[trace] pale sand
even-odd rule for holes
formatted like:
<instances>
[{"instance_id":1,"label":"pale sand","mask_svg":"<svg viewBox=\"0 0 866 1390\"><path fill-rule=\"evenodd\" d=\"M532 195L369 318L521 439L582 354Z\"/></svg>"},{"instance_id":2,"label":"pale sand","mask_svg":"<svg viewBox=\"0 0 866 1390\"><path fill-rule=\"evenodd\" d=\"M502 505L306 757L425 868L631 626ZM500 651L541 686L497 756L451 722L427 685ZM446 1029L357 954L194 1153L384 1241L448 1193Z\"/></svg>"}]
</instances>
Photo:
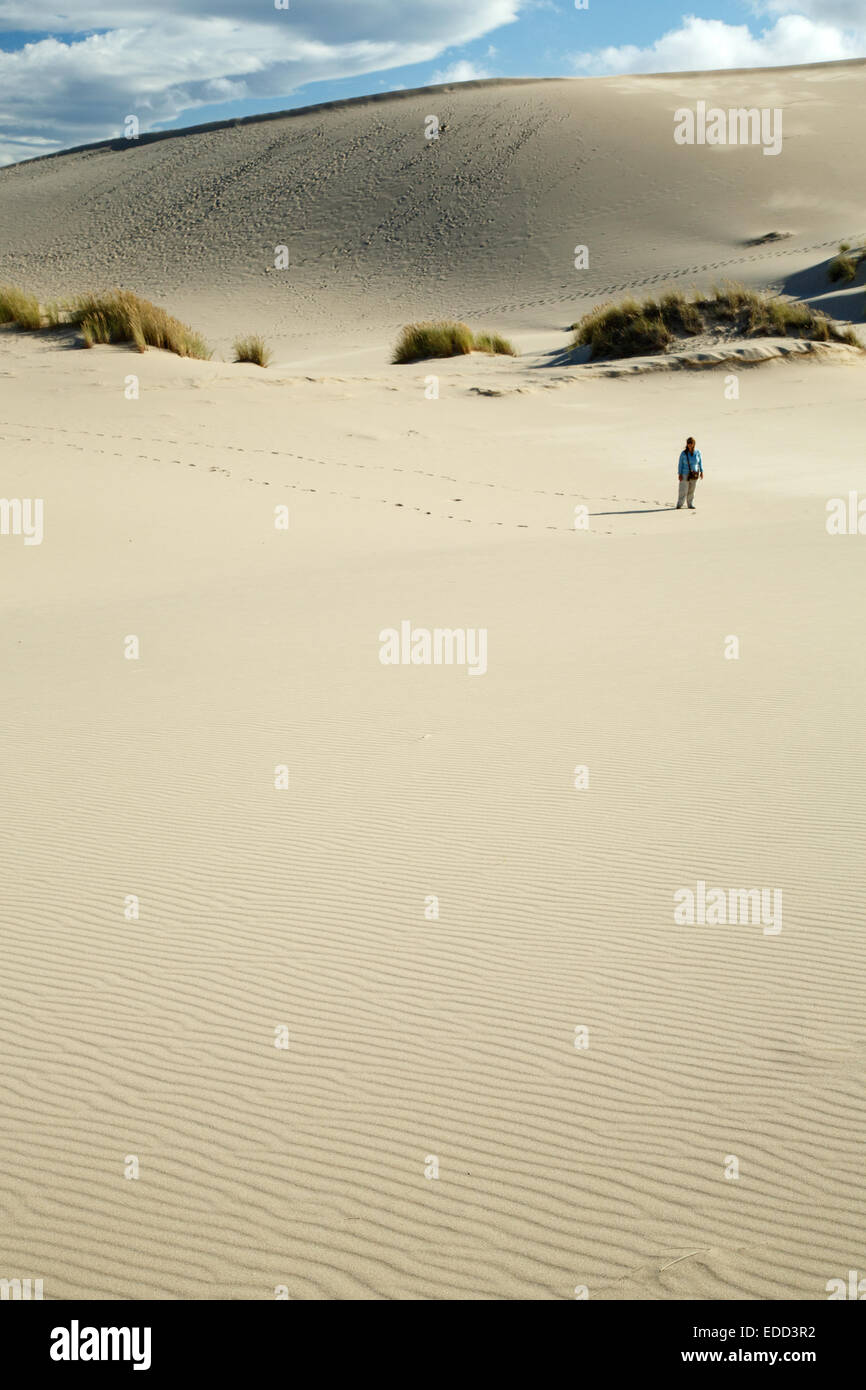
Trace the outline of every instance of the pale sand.
<instances>
[{"instance_id":1,"label":"pale sand","mask_svg":"<svg viewBox=\"0 0 866 1390\"><path fill-rule=\"evenodd\" d=\"M759 74L457 89L436 105L427 94L1 171L0 274L48 294L121 279L207 330L223 353L236 330L265 330L279 348L270 371L0 334L0 419L5 495L45 498L44 544L0 537L3 706L0 1276L43 1277L46 1297L272 1298L279 1284L294 1298L570 1298L580 1284L595 1298L826 1298L825 1281L866 1267L863 1161L863 538L827 536L825 500L865 487L863 362L788 360L740 372L740 400L726 400L724 370L606 379L542 365L595 285L641 285L711 266L759 284L811 270L862 217L852 170L863 146L865 65ZM513 334L526 359L388 366L394 324L411 314L500 305L489 325ZM775 96L791 119L785 152L676 150L669 138L672 107L735 92L736 105ZM489 671L380 665L378 632L409 618L415 625L488 628ZM783 929L675 925L673 894L700 879L715 887L782 889ZM697 434L707 466L696 515L671 513L676 456L685 432ZM288 280L252 265L277 224L294 226L302 251ZM568 267L577 240L599 245L589 287ZM436 152L418 140L428 108L450 125ZM796 237L763 249L738 244L775 228ZM466 182L438 195L432 159ZM141 896L140 921L123 920L127 893ZM141 660L122 659L128 633L141 637ZM592 512L590 532L573 531L576 504ZM274 530L273 508L289 504L289 533ZM590 766L589 790L572 788L574 765ZM127 374L140 376L141 400L123 399ZM290 766L290 790L272 788L278 763ZM440 920L424 920L425 895L439 895ZM139 1156L139 1181L123 1179L125 1156ZM740 660L723 659L727 635L740 637ZM740 1180L724 1179L726 1155L739 1157ZM575 1026L589 1027L589 1050L574 1049Z\"/></svg>"}]
</instances>

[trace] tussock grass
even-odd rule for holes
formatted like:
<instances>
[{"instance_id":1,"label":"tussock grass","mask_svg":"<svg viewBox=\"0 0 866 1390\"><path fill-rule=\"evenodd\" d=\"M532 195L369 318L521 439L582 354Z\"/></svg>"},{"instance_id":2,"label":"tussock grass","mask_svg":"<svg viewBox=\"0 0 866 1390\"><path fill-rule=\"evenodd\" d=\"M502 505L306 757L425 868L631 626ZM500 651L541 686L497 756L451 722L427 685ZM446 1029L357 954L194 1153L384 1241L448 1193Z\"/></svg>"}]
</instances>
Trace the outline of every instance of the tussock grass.
<instances>
[{"instance_id":1,"label":"tussock grass","mask_svg":"<svg viewBox=\"0 0 866 1390\"><path fill-rule=\"evenodd\" d=\"M665 311L659 303L650 298L641 303L633 298L627 298L617 305L605 304L599 306L584 317L575 327L574 347L591 346L591 358L632 356L656 354L665 350L673 339L674 333L665 320ZM672 318L679 319L679 311L670 313Z\"/></svg>"},{"instance_id":2,"label":"tussock grass","mask_svg":"<svg viewBox=\"0 0 866 1390\"><path fill-rule=\"evenodd\" d=\"M660 315L668 328L675 332L700 334L704 326L700 312L694 303L688 300L682 291L669 291L662 296L659 302Z\"/></svg>"},{"instance_id":3,"label":"tussock grass","mask_svg":"<svg viewBox=\"0 0 866 1390\"><path fill-rule=\"evenodd\" d=\"M213 355L201 335L154 304L131 291L117 289L103 293L77 296L66 309L66 321L79 327L86 346L90 347L98 343L131 343L141 352L153 347L172 352L182 357L206 360Z\"/></svg>"},{"instance_id":4,"label":"tussock grass","mask_svg":"<svg viewBox=\"0 0 866 1390\"><path fill-rule=\"evenodd\" d=\"M131 291L122 289L79 295L67 300L50 301L43 309L36 298L13 286L0 286L0 325L11 324L28 331L69 326L79 329L85 346L89 348L99 344L130 343L141 353L151 346L185 357L209 361L213 354L202 336L158 306ZM270 351L260 336L251 335L234 341L235 362L251 362L265 369L272 359ZM486 341L483 351L514 353L514 349L497 335L483 335Z\"/></svg>"},{"instance_id":5,"label":"tussock grass","mask_svg":"<svg viewBox=\"0 0 866 1390\"><path fill-rule=\"evenodd\" d=\"M833 282L850 282L855 278L857 269L857 262L849 255L841 253L828 262L828 277Z\"/></svg>"},{"instance_id":6,"label":"tussock grass","mask_svg":"<svg viewBox=\"0 0 866 1390\"><path fill-rule=\"evenodd\" d=\"M36 331L42 326L42 314L38 299L13 286L0 286L0 324L13 324L20 329L27 331Z\"/></svg>"},{"instance_id":7,"label":"tussock grass","mask_svg":"<svg viewBox=\"0 0 866 1390\"><path fill-rule=\"evenodd\" d=\"M51 301L43 307L44 327L49 328L56 328L64 326L67 322L67 307L64 302L56 301Z\"/></svg>"},{"instance_id":8,"label":"tussock grass","mask_svg":"<svg viewBox=\"0 0 866 1390\"><path fill-rule=\"evenodd\" d=\"M441 358L468 354L472 351L474 341L472 332L465 323L453 321L430 321L405 325L392 355L392 362L396 364L408 363L430 358Z\"/></svg>"},{"instance_id":9,"label":"tussock grass","mask_svg":"<svg viewBox=\"0 0 866 1390\"><path fill-rule=\"evenodd\" d=\"M679 291L667 292L660 300L627 298L618 304L604 304L596 307L574 326L573 348L590 347L592 358L652 355L664 352L675 338L710 334L722 327L737 336L795 336L813 341L838 342L860 347L859 341L851 328L842 327L820 310L731 282L713 288L709 295L695 295L689 300Z\"/></svg>"},{"instance_id":10,"label":"tussock grass","mask_svg":"<svg viewBox=\"0 0 866 1390\"><path fill-rule=\"evenodd\" d=\"M494 355L506 355L515 357L519 355L516 349L511 342L498 333L483 332L473 335L473 350Z\"/></svg>"},{"instance_id":11,"label":"tussock grass","mask_svg":"<svg viewBox=\"0 0 866 1390\"><path fill-rule=\"evenodd\" d=\"M836 283L840 282L847 283L855 279L859 265L866 257L866 246L861 245L857 248L853 248L850 242L843 242L839 244L838 253L828 264L827 270L830 281Z\"/></svg>"},{"instance_id":12,"label":"tussock grass","mask_svg":"<svg viewBox=\"0 0 866 1390\"><path fill-rule=\"evenodd\" d=\"M201 336L162 309L130 291L120 290L78 296L69 301L51 301L43 310L35 297L11 286L0 287L0 324L13 324L26 331L72 326L79 328L86 346L102 343L132 343L142 352L151 345L186 357L209 359L212 354Z\"/></svg>"},{"instance_id":13,"label":"tussock grass","mask_svg":"<svg viewBox=\"0 0 866 1390\"><path fill-rule=\"evenodd\" d=\"M234 361L238 363L251 363L266 369L272 360L272 355L261 336L253 335L247 337L234 340L233 349L235 354Z\"/></svg>"},{"instance_id":14,"label":"tussock grass","mask_svg":"<svg viewBox=\"0 0 866 1390\"><path fill-rule=\"evenodd\" d=\"M517 351L509 341L497 333L485 332L476 335L464 322L444 320L409 324L403 328L391 359L394 364L404 364L432 358L440 358L466 355L474 351L513 356L518 356Z\"/></svg>"}]
</instances>

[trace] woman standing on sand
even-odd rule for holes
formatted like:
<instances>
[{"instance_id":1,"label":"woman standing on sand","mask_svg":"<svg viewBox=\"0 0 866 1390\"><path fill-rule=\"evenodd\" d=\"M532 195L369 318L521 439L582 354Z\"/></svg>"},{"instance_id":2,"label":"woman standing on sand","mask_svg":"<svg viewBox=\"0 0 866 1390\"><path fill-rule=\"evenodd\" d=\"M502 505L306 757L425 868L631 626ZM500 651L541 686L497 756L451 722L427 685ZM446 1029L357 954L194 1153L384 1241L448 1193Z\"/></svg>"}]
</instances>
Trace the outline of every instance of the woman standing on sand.
<instances>
[{"instance_id":1,"label":"woman standing on sand","mask_svg":"<svg viewBox=\"0 0 866 1390\"><path fill-rule=\"evenodd\" d=\"M703 478L702 459L693 437L688 437L685 448L680 455L678 465L679 493L678 491L677 509L681 509L687 500L688 509L694 510L694 495L697 481Z\"/></svg>"}]
</instances>

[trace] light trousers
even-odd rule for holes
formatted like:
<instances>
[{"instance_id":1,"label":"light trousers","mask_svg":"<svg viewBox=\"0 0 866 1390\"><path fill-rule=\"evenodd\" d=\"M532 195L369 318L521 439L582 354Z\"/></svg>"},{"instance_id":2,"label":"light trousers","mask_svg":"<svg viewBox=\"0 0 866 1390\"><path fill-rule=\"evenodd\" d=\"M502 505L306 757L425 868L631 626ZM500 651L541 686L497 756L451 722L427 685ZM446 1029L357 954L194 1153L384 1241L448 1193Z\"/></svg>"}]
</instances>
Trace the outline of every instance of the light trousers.
<instances>
[{"instance_id":1,"label":"light trousers","mask_svg":"<svg viewBox=\"0 0 866 1390\"><path fill-rule=\"evenodd\" d=\"M693 507L697 479L690 480L686 477L679 478L679 487L677 505L677 509L682 508L687 499L688 507Z\"/></svg>"}]
</instances>

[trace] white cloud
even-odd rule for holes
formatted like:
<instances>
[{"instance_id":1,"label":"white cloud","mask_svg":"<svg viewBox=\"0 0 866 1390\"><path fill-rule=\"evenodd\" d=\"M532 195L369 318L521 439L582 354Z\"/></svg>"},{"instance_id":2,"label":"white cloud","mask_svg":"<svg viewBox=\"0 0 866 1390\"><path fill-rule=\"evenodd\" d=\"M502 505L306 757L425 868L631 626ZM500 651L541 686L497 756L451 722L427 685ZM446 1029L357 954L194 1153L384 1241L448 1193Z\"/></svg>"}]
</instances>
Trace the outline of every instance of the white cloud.
<instances>
[{"instance_id":1,"label":"white cloud","mask_svg":"<svg viewBox=\"0 0 866 1390\"><path fill-rule=\"evenodd\" d=\"M752 0L753 9L758 13L798 14L838 26L862 33L866 24L866 14L864 14L864 0Z\"/></svg>"},{"instance_id":2,"label":"white cloud","mask_svg":"<svg viewBox=\"0 0 866 1390\"><path fill-rule=\"evenodd\" d=\"M430 77L430 85L464 82L488 78L490 74L486 69L468 60L459 60L451 64L448 68L438 70Z\"/></svg>"},{"instance_id":3,"label":"white cloud","mask_svg":"<svg viewBox=\"0 0 866 1390\"><path fill-rule=\"evenodd\" d=\"M683 71L775 66L853 58L866 55L866 14L862 0L857 0L859 26L851 31L832 21L855 9L854 0L795 0L801 9L811 9L818 18L810 18L808 14L785 13L757 36L745 25L730 25L722 21L686 16L678 29L671 30L646 48L626 44L571 56L575 70L585 75L602 75L606 73ZM782 9L783 0L769 0L763 8ZM790 11L792 0L784 0L784 9Z\"/></svg>"},{"instance_id":4,"label":"white cloud","mask_svg":"<svg viewBox=\"0 0 866 1390\"><path fill-rule=\"evenodd\" d=\"M127 0L67 0L62 9L54 9L49 6L37 14L41 30L54 35L13 51L0 51L0 164L52 149L119 136L127 114L137 115L143 133L207 104L244 99L280 102L308 84L428 62L517 18L523 0L436 0L436 4L406 4L404 0L325 0L280 11L262 0L252 16L248 0L142 0L133 7ZM32 32L36 20L31 0L2 0L0 21L4 30ZM441 80L468 80L455 75Z\"/></svg>"}]
</instances>

